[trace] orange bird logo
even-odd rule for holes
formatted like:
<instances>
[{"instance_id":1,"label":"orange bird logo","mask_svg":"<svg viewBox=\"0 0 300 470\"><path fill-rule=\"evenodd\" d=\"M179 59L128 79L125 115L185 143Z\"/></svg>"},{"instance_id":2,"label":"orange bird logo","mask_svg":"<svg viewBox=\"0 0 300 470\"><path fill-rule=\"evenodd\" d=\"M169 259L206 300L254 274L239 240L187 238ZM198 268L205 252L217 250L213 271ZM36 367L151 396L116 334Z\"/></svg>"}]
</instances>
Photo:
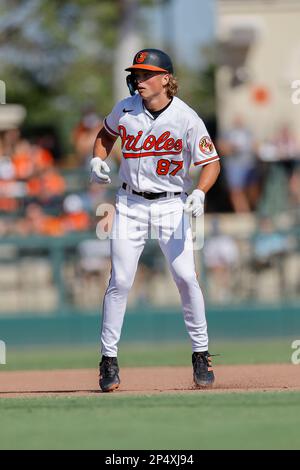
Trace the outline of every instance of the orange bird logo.
<instances>
[{"instance_id":1,"label":"orange bird logo","mask_svg":"<svg viewBox=\"0 0 300 470\"><path fill-rule=\"evenodd\" d=\"M140 64L144 62L146 59L148 55L148 53L146 52L141 52L137 54L135 62Z\"/></svg>"}]
</instances>

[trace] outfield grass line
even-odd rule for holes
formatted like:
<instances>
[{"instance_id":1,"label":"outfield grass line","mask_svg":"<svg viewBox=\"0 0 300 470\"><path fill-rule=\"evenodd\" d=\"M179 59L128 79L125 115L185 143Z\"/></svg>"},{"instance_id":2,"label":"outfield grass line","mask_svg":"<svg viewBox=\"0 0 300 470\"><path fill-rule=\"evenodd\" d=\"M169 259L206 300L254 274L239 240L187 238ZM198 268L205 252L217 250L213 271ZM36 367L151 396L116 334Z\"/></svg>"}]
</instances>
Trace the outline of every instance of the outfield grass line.
<instances>
[{"instance_id":1,"label":"outfield grass line","mask_svg":"<svg viewBox=\"0 0 300 470\"><path fill-rule=\"evenodd\" d=\"M7 366L0 366L0 371L33 370L46 370L88 368L97 367L99 362L99 345L90 345L92 346L67 348L63 347L22 349L7 350ZM249 364L290 363L293 351L291 347L292 338L268 340L238 341L212 341L210 347L210 353L219 353L220 356L213 358L215 364L220 365ZM121 343L119 353L119 362L121 367L141 366L145 367L158 366L183 366L191 364L191 345L187 343L177 343L135 344L130 345Z\"/></svg>"}]
</instances>

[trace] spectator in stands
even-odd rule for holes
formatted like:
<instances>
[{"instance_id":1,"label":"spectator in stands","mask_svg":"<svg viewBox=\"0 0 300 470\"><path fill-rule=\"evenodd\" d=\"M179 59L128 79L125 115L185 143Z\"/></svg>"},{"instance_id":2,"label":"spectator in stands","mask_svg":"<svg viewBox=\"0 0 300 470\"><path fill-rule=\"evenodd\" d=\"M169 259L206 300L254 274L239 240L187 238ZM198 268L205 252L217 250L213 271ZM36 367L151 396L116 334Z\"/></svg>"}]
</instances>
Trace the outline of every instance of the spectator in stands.
<instances>
[{"instance_id":1,"label":"spectator in stands","mask_svg":"<svg viewBox=\"0 0 300 470\"><path fill-rule=\"evenodd\" d=\"M4 144L4 133L0 133L0 180L10 180L14 179L15 175L15 171L11 160L9 155L6 152L6 150Z\"/></svg>"},{"instance_id":2,"label":"spectator in stands","mask_svg":"<svg viewBox=\"0 0 300 470\"><path fill-rule=\"evenodd\" d=\"M22 139L16 144L15 149L12 155L12 161L14 166L16 178L22 180L26 180L37 175L42 171L46 170L54 166L54 160L52 154L47 150L39 146L31 144L28 140Z\"/></svg>"},{"instance_id":3,"label":"spectator in stands","mask_svg":"<svg viewBox=\"0 0 300 470\"><path fill-rule=\"evenodd\" d=\"M288 188L289 190L292 206L299 201L298 191L299 183L298 168L300 160L300 142L292 131L287 125L283 125L278 131L273 138L261 143L258 148L258 155L261 161L264 162L264 178L265 182L273 182L274 185L280 186L279 177L284 182L281 186L281 192L283 192L283 188ZM289 201L285 204L288 205Z\"/></svg>"},{"instance_id":4,"label":"spectator in stands","mask_svg":"<svg viewBox=\"0 0 300 470\"><path fill-rule=\"evenodd\" d=\"M43 232L44 217L45 217L44 213L41 206L37 204L33 203L28 205L26 209L25 215L25 219L28 225L28 230L33 234L39 234Z\"/></svg>"},{"instance_id":5,"label":"spectator in stands","mask_svg":"<svg viewBox=\"0 0 300 470\"><path fill-rule=\"evenodd\" d=\"M293 206L300 208L300 165L298 165L295 169L291 177L290 182L290 190L292 198L292 202Z\"/></svg>"},{"instance_id":6,"label":"spectator in stands","mask_svg":"<svg viewBox=\"0 0 300 470\"><path fill-rule=\"evenodd\" d=\"M300 159L300 149L299 142L295 136L291 129L288 125L283 125L279 130L274 140L275 145L277 149L278 157L279 161L295 163L296 161Z\"/></svg>"},{"instance_id":7,"label":"spectator in stands","mask_svg":"<svg viewBox=\"0 0 300 470\"><path fill-rule=\"evenodd\" d=\"M7 132L1 132L0 137L0 212L13 212L17 210L19 206L17 198L17 191L18 189L15 183L15 170L9 154L10 145L8 145L10 139L7 139ZM10 136L15 135L10 132Z\"/></svg>"},{"instance_id":8,"label":"spectator in stands","mask_svg":"<svg viewBox=\"0 0 300 470\"><path fill-rule=\"evenodd\" d=\"M254 239L254 256L256 267L265 267L269 266L272 261L290 250L291 246L291 242L290 238L286 235L278 232L275 228L272 219L266 216L260 219L259 222L258 230Z\"/></svg>"},{"instance_id":9,"label":"spectator in stands","mask_svg":"<svg viewBox=\"0 0 300 470\"><path fill-rule=\"evenodd\" d=\"M78 161L79 166L86 168L88 168L90 156L91 156L96 136L102 124L103 119L96 112L93 107L89 107L83 111L82 116L80 121L73 131L73 143Z\"/></svg>"},{"instance_id":10,"label":"spectator in stands","mask_svg":"<svg viewBox=\"0 0 300 470\"><path fill-rule=\"evenodd\" d=\"M103 124L103 118L95 111L94 107L87 107L83 112L80 121L73 131L72 140L75 150L78 166L85 168L90 173L90 168L89 164L91 156L93 152L93 148L96 136ZM122 155L120 140L118 140L113 148L113 152L109 158L108 162L111 169L111 177L118 172L118 162L120 162Z\"/></svg>"},{"instance_id":11,"label":"spectator in stands","mask_svg":"<svg viewBox=\"0 0 300 470\"><path fill-rule=\"evenodd\" d=\"M32 157L32 148L29 141L25 140L26 139L22 139L16 143L14 150L12 153L12 162L14 167L15 175L16 179L21 180L26 180L34 175L35 171L34 160Z\"/></svg>"},{"instance_id":12,"label":"spectator in stands","mask_svg":"<svg viewBox=\"0 0 300 470\"><path fill-rule=\"evenodd\" d=\"M73 232L84 231L88 231L90 228L90 218L87 212L85 212L83 208L83 204L82 200L80 196L76 194L71 194L66 197L63 203L64 214L62 218L62 222L64 227L64 231L68 233Z\"/></svg>"},{"instance_id":13,"label":"spectator in stands","mask_svg":"<svg viewBox=\"0 0 300 470\"><path fill-rule=\"evenodd\" d=\"M20 130L17 128L12 128L7 130L6 129L3 133L2 138L2 143L5 155L10 156L14 153L15 148L17 144L20 140Z\"/></svg>"},{"instance_id":14,"label":"spectator in stands","mask_svg":"<svg viewBox=\"0 0 300 470\"><path fill-rule=\"evenodd\" d=\"M238 115L233 122L233 126L219 141L218 147L224 156L224 161L225 173L229 189L231 201L235 212L248 212L255 207L259 196L258 175L256 157L254 149L254 141L251 132L246 126L242 117Z\"/></svg>"},{"instance_id":15,"label":"spectator in stands","mask_svg":"<svg viewBox=\"0 0 300 470\"><path fill-rule=\"evenodd\" d=\"M274 141L276 146L281 166L283 167L285 171L289 181L288 181L291 197L294 202L297 201L297 191L297 180L299 183L298 175L299 173L297 168L300 161L300 143L288 125L283 125L280 129Z\"/></svg>"},{"instance_id":16,"label":"spectator in stands","mask_svg":"<svg viewBox=\"0 0 300 470\"><path fill-rule=\"evenodd\" d=\"M39 175L32 178L28 180L27 187L28 195L35 200L40 201L45 207L52 208L58 207L61 202L66 189L66 184L62 175L54 168L50 167L42 170L37 174Z\"/></svg>"},{"instance_id":17,"label":"spectator in stands","mask_svg":"<svg viewBox=\"0 0 300 470\"><path fill-rule=\"evenodd\" d=\"M28 224L28 229L31 234L49 236L62 236L64 233L63 225L60 217L50 216L45 213L40 205L34 203L30 203L26 210L26 221Z\"/></svg>"}]
</instances>

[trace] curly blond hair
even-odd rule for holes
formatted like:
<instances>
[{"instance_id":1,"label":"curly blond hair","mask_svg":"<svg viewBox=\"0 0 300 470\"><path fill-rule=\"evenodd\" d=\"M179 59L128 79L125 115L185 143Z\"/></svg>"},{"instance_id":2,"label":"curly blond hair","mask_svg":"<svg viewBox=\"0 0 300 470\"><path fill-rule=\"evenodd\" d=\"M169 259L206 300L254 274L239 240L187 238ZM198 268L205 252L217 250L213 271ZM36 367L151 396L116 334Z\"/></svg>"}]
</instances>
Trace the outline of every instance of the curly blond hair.
<instances>
[{"instance_id":1,"label":"curly blond hair","mask_svg":"<svg viewBox=\"0 0 300 470\"><path fill-rule=\"evenodd\" d=\"M178 81L176 77L171 74L170 73L169 81L167 85L166 86L166 90L168 98L171 98L177 94L179 86L178 85Z\"/></svg>"}]
</instances>

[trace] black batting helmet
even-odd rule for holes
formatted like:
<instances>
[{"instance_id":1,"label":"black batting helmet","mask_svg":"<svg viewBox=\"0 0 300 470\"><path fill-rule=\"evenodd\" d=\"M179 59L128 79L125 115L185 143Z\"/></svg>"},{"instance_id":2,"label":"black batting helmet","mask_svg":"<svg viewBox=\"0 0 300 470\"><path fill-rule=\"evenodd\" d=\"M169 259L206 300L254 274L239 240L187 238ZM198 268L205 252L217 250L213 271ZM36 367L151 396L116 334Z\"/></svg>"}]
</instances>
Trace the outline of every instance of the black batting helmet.
<instances>
[{"instance_id":1,"label":"black batting helmet","mask_svg":"<svg viewBox=\"0 0 300 470\"><path fill-rule=\"evenodd\" d=\"M147 70L160 72L164 72L172 74L174 73L172 62L169 56L164 52L160 50L156 49L143 49L136 54L134 58L132 65L124 70L132 72L137 69L143 70Z\"/></svg>"}]
</instances>

